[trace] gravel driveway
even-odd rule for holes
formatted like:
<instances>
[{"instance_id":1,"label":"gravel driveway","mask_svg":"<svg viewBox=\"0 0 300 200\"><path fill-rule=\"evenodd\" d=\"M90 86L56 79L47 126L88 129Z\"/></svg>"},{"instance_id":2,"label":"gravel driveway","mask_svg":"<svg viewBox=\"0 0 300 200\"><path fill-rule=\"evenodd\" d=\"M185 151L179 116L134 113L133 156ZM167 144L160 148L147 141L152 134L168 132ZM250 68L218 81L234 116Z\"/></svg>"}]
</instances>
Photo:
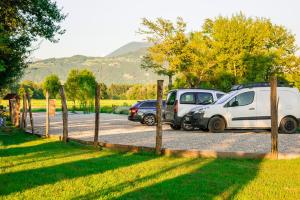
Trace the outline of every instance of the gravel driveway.
<instances>
[{"instance_id":1,"label":"gravel driveway","mask_svg":"<svg viewBox=\"0 0 300 200\"><path fill-rule=\"evenodd\" d=\"M168 125L163 125L163 147L173 149L183 149L210 150L228 152L234 151L253 152L265 153L270 151L271 137L270 132L264 131L227 131L224 133L210 133L198 131L187 132L185 131L175 131L170 129ZM136 122L128 121L126 115L107 114L101 113L100 116L100 124L99 141L118 144L126 144L153 147L155 146L155 127L149 127ZM93 140L94 128L94 114L83 114L81 113L75 114L69 113L69 136L75 138L85 140ZM284 134L279 134L279 151L282 153L300 153L300 134L294 134L290 135ZM61 135L62 133L62 118L61 113L57 113L55 117L50 118L51 123L50 134ZM35 131L43 135L45 128L45 113L34 113Z\"/></svg>"}]
</instances>

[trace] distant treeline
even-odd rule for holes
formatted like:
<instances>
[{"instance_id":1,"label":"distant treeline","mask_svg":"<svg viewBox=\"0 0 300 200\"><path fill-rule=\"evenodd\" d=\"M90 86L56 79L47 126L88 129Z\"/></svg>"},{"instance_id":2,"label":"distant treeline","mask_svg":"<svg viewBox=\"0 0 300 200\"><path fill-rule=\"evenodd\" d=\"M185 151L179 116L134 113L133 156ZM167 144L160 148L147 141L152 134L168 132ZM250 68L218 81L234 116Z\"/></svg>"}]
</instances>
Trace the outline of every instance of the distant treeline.
<instances>
[{"instance_id":1,"label":"distant treeline","mask_svg":"<svg viewBox=\"0 0 300 200\"><path fill-rule=\"evenodd\" d=\"M121 99L136 100L151 99L155 99L156 97L156 85L154 84L112 84L108 86L104 83L100 83L101 91L101 99ZM27 88L25 89L28 90L30 94L33 99L45 99L45 97L43 89L43 83L34 83L36 82L26 80L22 82L16 86L15 91L17 91L22 94L23 88Z\"/></svg>"}]
</instances>

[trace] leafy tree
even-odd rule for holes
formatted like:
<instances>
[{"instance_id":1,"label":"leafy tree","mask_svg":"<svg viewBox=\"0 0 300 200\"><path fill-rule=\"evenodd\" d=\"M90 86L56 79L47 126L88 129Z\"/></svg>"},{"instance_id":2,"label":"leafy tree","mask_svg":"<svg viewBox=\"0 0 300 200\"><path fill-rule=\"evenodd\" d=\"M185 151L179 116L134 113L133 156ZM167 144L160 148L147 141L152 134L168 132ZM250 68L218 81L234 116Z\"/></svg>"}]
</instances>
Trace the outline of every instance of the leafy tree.
<instances>
[{"instance_id":1,"label":"leafy tree","mask_svg":"<svg viewBox=\"0 0 300 200\"><path fill-rule=\"evenodd\" d=\"M101 99L108 99L109 95L108 93L108 89L106 85L103 83L99 83L100 87L100 93Z\"/></svg>"},{"instance_id":2,"label":"leafy tree","mask_svg":"<svg viewBox=\"0 0 300 200\"><path fill-rule=\"evenodd\" d=\"M126 94L127 90L131 87L131 85L125 84L111 84L108 90L109 94L109 98L112 99L124 99L126 98Z\"/></svg>"},{"instance_id":3,"label":"leafy tree","mask_svg":"<svg viewBox=\"0 0 300 200\"><path fill-rule=\"evenodd\" d=\"M56 3L50 0L24 0L18 1L7 0L3 1L0 1L0 80L1 78L0 86L0 90L15 82L22 75L23 71L27 66L27 60L29 53L33 50L29 48L34 40L35 41L39 38L44 38L52 42L56 42L55 34L63 34L64 31L59 24L66 16L62 14Z\"/></svg>"},{"instance_id":4,"label":"leafy tree","mask_svg":"<svg viewBox=\"0 0 300 200\"><path fill-rule=\"evenodd\" d=\"M17 89L19 94L22 95L20 91L23 88L28 91L31 97L35 99L44 99L45 97L43 93L43 89L41 85L41 84L34 83L33 81L25 80L24 81L19 84L18 83Z\"/></svg>"},{"instance_id":5,"label":"leafy tree","mask_svg":"<svg viewBox=\"0 0 300 200\"><path fill-rule=\"evenodd\" d=\"M234 77L234 83L252 82L261 81L268 81L271 74L273 73L283 76L287 68L290 68L292 63L290 61L294 58L297 49L294 36L282 26L272 24L270 20L262 18L247 18L241 13L228 18L220 16L213 20L207 19L204 24L202 32L209 40L209 46L212 50L215 63L212 67L215 71L222 72L226 72Z\"/></svg>"},{"instance_id":6,"label":"leafy tree","mask_svg":"<svg viewBox=\"0 0 300 200\"><path fill-rule=\"evenodd\" d=\"M79 89L77 93L78 95L77 97L85 109L87 108L87 104L90 103L90 109L92 105L93 107L93 101L95 96L95 92L96 84L97 84L96 79L94 75L91 71L87 70L82 70L80 71L79 72L79 76L78 81L79 85ZM89 110L85 110L88 112L89 112Z\"/></svg>"},{"instance_id":7,"label":"leafy tree","mask_svg":"<svg viewBox=\"0 0 300 200\"><path fill-rule=\"evenodd\" d=\"M207 19L203 25L201 31L193 32L187 38L188 42L184 44L181 53L178 57L179 59L176 72L176 86L183 85L187 87L213 87L227 91L234 84L249 82L269 81L270 74L277 74L281 80L287 80L298 83L299 75L295 69L299 69L299 59L296 55L297 48L294 35L289 32L282 26L272 24L270 20L262 18L247 18L242 13L229 17L224 17L220 16L214 19Z\"/></svg>"},{"instance_id":8,"label":"leafy tree","mask_svg":"<svg viewBox=\"0 0 300 200\"><path fill-rule=\"evenodd\" d=\"M133 85L128 89L126 93L126 97L127 99L138 100L151 99L155 99L156 97L156 84L148 84L146 85L136 84L134 85Z\"/></svg>"},{"instance_id":9,"label":"leafy tree","mask_svg":"<svg viewBox=\"0 0 300 200\"><path fill-rule=\"evenodd\" d=\"M181 55L179 55L178 73L177 74L176 81L178 82L179 79L183 79L185 82L185 87L194 88L198 87L205 82L209 81L212 76L213 71L213 67L215 63L213 52L210 46L210 42L208 38L204 34L200 32L192 32L188 37L188 41L184 47L183 47Z\"/></svg>"},{"instance_id":10,"label":"leafy tree","mask_svg":"<svg viewBox=\"0 0 300 200\"><path fill-rule=\"evenodd\" d=\"M76 100L80 101L81 106L83 106L84 110L87 111L87 105L90 104L90 108L93 104L93 100L95 96L95 88L97 83L94 75L91 71L85 70L79 70L75 69L70 71L67 80L65 84L67 99L73 101L73 110L75 110Z\"/></svg>"},{"instance_id":11,"label":"leafy tree","mask_svg":"<svg viewBox=\"0 0 300 200\"><path fill-rule=\"evenodd\" d=\"M61 85L60 81L57 75L50 75L46 77L44 82L43 85L44 91L46 91L46 89L49 93L49 98L54 98L54 100L59 92L59 88L60 90Z\"/></svg>"},{"instance_id":12,"label":"leafy tree","mask_svg":"<svg viewBox=\"0 0 300 200\"><path fill-rule=\"evenodd\" d=\"M185 32L186 24L182 18L178 17L175 26L171 21L160 18L158 18L154 21L149 20L145 18L142 19L142 28L139 29L139 33L146 36L146 39L153 45L148 48L147 55L143 57L142 62L142 68L146 69L150 69L159 74L164 75L169 77L169 82L168 86L170 90L172 87L172 79L175 74L177 70L178 64L178 57L181 53L183 47L187 41L185 36Z\"/></svg>"},{"instance_id":13,"label":"leafy tree","mask_svg":"<svg viewBox=\"0 0 300 200\"><path fill-rule=\"evenodd\" d=\"M69 101L70 99L73 103L73 111L74 109L75 111L76 101L78 98L78 90L80 89L79 82L79 71L75 69L69 72L65 85L66 96Z\"/></svg>"}]
</instances>

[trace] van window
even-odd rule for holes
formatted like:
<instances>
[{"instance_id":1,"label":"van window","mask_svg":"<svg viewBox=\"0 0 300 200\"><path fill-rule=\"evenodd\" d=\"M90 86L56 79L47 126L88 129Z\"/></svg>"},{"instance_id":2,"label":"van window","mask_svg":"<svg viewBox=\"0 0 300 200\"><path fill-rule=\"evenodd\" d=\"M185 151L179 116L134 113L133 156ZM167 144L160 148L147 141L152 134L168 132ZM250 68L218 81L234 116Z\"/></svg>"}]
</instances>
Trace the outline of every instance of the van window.
<instances>
[{"instance_id":1,"label":"van window","mask_svg":"<svg viewBox=\"0 0 300 200\"><path fill-rule=\"evenodd\" d=\"M225 95L221 93L217 93L216 95L218 100L219 99L223 96Z\"/></svg>"},{"instance_id":2,"label":"van window","mask_svg":"<svg viewBox=\"0 0 300 200\"><path fill-rule=\"evenodd\" d=\"M201 93L197 93L197 104L204 105L210 104L213 103L213 95L210 93L204 92L206 93L202 92Z\"/></svg>"},{"instance_id":3,"label":"van window","mask_svg":"<svg viewBox=\"0 0 300 200\"><path fill-rule=\"evenodd\" d=\"M235 96L236 93L238 93L238 91L232 91L224 95L213 104L221 104L225 103L228 99L231 99L231 97Z\"/></svg>"},{"instance_id":4,"label":"van window","mask_svg":"<svg viewBox=\"0 0 300 200\"><path fill-rule=\"evenodd\" d=\"M167 97L167 101L166 104L169 105L174 105L176 98L177 93L178 92L174 91L170 93L169 93Z\"/></svg>"},{"instance_id":5,"label":"van window","mask_svg":"<svg viewBox=\"0 0 300 200\"><path fill-rule=\"evenodd\" d=\"M195 104L196 102L196 100L195 93L192 93L188 92L190 93L185 93L181 95L180 99L180 103L183 104Z\"/></svg>"},{"instance_id":6,"label":"van window","mask_svg":"<svg viewBox=\"0 0 300 200\"><path fill-rule=\"evenodd\" d=\"M254 93L255 95L254 91L251 91L249 92L242 93L236 96L227 103L227 107L246 106L244 105L247 105L252 104L254 99Z\"/></svg>"}]
</instances>

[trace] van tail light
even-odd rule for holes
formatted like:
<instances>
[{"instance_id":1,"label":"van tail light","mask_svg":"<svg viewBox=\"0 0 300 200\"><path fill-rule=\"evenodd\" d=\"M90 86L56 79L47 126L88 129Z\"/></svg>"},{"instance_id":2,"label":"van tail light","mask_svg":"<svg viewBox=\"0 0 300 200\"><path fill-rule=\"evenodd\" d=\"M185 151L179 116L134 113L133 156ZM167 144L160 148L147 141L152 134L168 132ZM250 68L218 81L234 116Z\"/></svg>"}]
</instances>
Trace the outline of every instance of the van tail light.
<instances>
[{"instance_id":1,"label":"van tail light","mask_svg":"<svg viewBox=\"0 0 300 200\"><path fill-rule=\"evenodd\" d=\"M174 109L174 113L177 113L178 111L178 100L176 100L175 103Z\"/></svg>"}]
</instances>

